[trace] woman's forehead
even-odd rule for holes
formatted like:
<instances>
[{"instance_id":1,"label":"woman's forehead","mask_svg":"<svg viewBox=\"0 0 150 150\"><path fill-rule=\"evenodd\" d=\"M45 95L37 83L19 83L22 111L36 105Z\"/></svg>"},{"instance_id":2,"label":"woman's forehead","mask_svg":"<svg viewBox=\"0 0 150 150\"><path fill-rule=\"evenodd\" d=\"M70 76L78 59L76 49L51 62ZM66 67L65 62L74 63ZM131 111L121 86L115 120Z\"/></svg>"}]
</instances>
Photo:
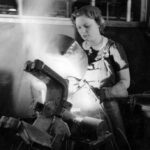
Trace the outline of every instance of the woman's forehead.
<instances>
[{"instance_id":1,"label":"woman's forehead","mask_svg":"<svg viewBox=\"0 0 150 150\"><path fill-rule=\"evenodd\" d=\"M82 24L90 24L95 22L95 20L84 15L82 16L76 17L75 23L77 24L75 25Z\"/></svg>"}]
</instances>

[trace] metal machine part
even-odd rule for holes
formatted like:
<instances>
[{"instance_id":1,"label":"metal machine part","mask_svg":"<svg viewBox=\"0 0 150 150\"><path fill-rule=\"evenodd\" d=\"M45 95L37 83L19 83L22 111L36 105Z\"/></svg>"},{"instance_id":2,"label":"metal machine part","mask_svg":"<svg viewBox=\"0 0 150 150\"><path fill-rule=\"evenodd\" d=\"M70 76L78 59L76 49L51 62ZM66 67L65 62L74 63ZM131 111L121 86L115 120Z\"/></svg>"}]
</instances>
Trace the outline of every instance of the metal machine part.
<instances>
[{"instance_id":1,"label":"metal machine part","mask_svg":"<svg viewBox=\"0 0 150 150\"><path fill-rule=\"evenodd\" d=\"M56 149L57 150L61 148L61 145L65 136L70 136L70 131L68 125L63 121L61 117L63 112L65 108L69 109L72 105L67 101L68 91L68 86L67 81L60 76L40 60L35 60L34 62L28 61L27 62L24 70L30 73L36 77L44 82L47 88L46 99L44 103L45 104L36 103L35 107L35 111L36 111L40 112L33 124L33 127L35 127L41 131L43 131L47 133L52 136L51 143L52 149Z\"/></svg>"},{"instance_id":2,"label":"metal machine part","mask_svg":"<svg viewBox=\"0 0 150 150\"><path fill-rule=\"evenodd\" d=\"M77 41L70 37L65 35L60 34L50 39L51 47L51 49L47 50L46 51L47 55L52 55L54 57L50 59L52 60L45 61L45 59L42 59L45 63L58 73L60 75L66 78L66 77L71 76L81 79L84 75L87 69L88 63L87 55L86 54ZM57 53L56 60L54 59L55 55ZM56 68L57 64L59 66ZM51 62L54 61L56 62ZM62 68L59 67L61 66ZM58 70L59 69L61 70Z\"/></svg>"},{"instance_id":3,"label":"metal machine part","mask_svg":"<svg viewBox=\"0 0 150 150\"><path fill-rule=\"evenodd\" d=\"M25 67L25 71L30 73L35 76L41 80L46 84L47 88L47 90L45 104L51 103L52 104L48 106L53 106L50 111L47 111L45 108L45 115L56 115L60 116L62 111L63 106L62 106L65 101L67 100L68 92L68 88L67 81L65 80L51 69L41 61L39 60L35 60L34 62L28 61L27 62Z\"/></svg>"}]
</instances>

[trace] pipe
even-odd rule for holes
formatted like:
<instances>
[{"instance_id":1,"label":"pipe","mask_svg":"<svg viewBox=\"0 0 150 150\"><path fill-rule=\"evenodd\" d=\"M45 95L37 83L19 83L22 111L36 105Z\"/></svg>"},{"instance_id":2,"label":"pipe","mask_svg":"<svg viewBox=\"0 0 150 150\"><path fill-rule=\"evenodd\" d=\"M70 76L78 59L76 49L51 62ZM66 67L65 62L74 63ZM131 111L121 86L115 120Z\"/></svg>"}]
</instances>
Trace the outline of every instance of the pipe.
<instances>
[{"instance_id":1,"label":"pipe","mask_svg":"<svg viewBox=\"0 0 150 150\"><path fill-rule=\"evenodd\" d=\"M126 14L127 12L126 17L126 21L129 22L131 21L131 12L132 0L127 0L127 10Z\"/></svg>"},{"instance_id":2,"label":"pipe","mask_svg":"<svg viewBox=\"0 0 150 150\"><path fill-rule=\"evenodd\" d=\"M91 0L91 5L94 6L96 5L96 0Z\"/></svg>"}]
</instances>

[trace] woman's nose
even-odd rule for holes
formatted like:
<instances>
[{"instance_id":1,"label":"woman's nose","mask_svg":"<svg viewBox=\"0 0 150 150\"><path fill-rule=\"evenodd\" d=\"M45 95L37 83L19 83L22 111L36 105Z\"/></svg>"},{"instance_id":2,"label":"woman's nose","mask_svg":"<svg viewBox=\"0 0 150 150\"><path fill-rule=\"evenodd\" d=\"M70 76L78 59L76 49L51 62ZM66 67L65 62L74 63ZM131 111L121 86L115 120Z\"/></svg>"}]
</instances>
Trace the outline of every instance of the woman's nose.
<instances>
[{"instance_id":1,"label":"woman's nose","mask_svg":"<svg viewBox=\"0 0 150 150\"><path fill-rule=\"evenodd\" d=\"M85 32L86 34L86 30L83 26L80 30L80 33L84 34Z\"/></svg>"}]
</instances>

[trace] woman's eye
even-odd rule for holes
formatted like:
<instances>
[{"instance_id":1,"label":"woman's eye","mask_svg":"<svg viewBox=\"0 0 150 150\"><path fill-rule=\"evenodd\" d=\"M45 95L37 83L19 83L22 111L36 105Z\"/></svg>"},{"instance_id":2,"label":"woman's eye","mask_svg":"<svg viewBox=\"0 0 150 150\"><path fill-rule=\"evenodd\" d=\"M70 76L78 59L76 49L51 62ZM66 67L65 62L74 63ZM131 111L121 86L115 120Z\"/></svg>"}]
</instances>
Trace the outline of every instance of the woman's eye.
<instances>
[{"instance_id":1,"label":"woman's eye","mask_svg":"<svg viewBox=\"0 0 150 150\"><path fill-rule=\"evenodd\" d=\"M86 25L82 26L78 26L77 28L78 30L85 29L89 29L91 27L89 25Z\"/></svg>"},{"instance_id":2,"label":"woman's eye","mask_svg":"<svg viewBox=\"0 0 150 150\"><path fill-rule=\"evenodd\" d=\"M77 29L81 29L81 27L77 27Z\"/></svg>"},{"instance_id":3,"label":"woman's eye","mask_svg":"<svg viewBox=\"0 0 150 150\"><path fill-rule=\"evenodd\" d=\"M86 28L87 28L91 27L88 25L83 26Z\"/></svg>"}]
</instances>

